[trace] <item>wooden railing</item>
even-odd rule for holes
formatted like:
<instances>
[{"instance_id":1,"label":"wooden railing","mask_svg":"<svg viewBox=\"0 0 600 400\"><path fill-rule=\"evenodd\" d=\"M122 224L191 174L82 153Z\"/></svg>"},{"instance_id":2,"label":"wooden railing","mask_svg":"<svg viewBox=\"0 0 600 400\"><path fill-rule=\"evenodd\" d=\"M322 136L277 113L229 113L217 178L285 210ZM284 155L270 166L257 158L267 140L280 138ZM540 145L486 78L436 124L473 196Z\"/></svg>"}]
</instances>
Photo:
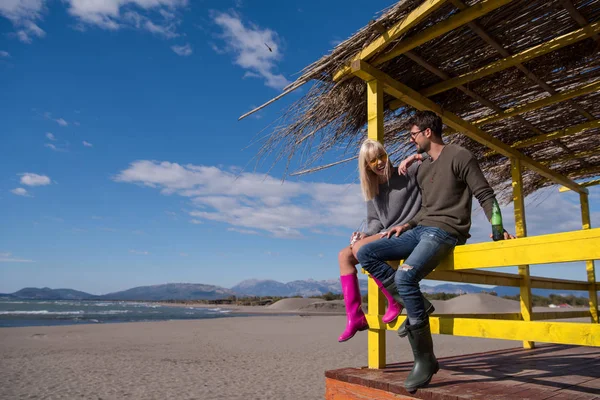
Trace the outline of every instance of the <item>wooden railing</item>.
<instances>
[{"instance_id":1,"label":"wooden railing","mask_svg":"<svg viewBox=\"0 0 600 400\"><path fill-rule=\"evenodd\" d=\"M432 333L476 337L524 341L525 347L532 347L535 341L553 343L593 346L600 346L600 327L598 323L597 292L600 288L593 276L588 275L589 282L525 276L518 274L491 272L473 269L581 261L600 260L600 228L576 231L523 238L507 241L472 244L460 246L429 275L427 279L491 285L521 287L521 293L531 293L531 288L574 290L587 290L590 294L590 308L586 311L532 313L531 301L525 303L521 297L521 307L525 308L530 320L524 320L524 313L496 314L433 314L430 319ZM406 317L401 316L391 324L384 324L381 319L386 307L385 299L372 279L369 278L368 307L369 336L368 340L369 368L381 368L385 367L385 331L397 329ZM592 323L558 322L543 321L551 319L577 318L590 317Z\"/></svg>"}]
</instances>

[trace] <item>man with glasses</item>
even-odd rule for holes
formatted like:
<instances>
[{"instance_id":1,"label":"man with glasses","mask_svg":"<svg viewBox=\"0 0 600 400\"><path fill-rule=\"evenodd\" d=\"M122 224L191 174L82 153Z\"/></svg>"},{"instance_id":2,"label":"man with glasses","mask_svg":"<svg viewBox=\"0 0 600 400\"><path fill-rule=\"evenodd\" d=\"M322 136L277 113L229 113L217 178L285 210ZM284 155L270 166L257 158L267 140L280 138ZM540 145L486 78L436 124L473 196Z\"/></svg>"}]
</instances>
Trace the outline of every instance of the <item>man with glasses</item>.
<instances>
[{"instance_id":1,"label":"man with glasses","mask_svg":"<svg viewBox=\"0 0 600 400\"><path fill-rule=\"evenodd\" d=\"M472 196L476 198L484 210L488 219L492 217L492 210L497 204L494 192L481 171L476 159L468 150L453 144L446 145L442 139L442 119L432 111L417 111L407 124L410 134L410 141L415 144L418 156L426 152L429 156L420 166L417 179L422 195L421 209L414 218L405 224L391 228L381 239L364 245L357 253L357 258L364 269L381 282L394 299L405 306L408 318L398 331L400 336L408 335L415 359L415 364L405 382L405 388L410 392L428 384L434 374L440 369L434 354L428 315L435 309L422 295L419 284L457 244L464 244L470 236ZM385 261L405 260L396 272ZM511 235L504 231L504 239L513 239Z\"/></svg>"}]
</instances>

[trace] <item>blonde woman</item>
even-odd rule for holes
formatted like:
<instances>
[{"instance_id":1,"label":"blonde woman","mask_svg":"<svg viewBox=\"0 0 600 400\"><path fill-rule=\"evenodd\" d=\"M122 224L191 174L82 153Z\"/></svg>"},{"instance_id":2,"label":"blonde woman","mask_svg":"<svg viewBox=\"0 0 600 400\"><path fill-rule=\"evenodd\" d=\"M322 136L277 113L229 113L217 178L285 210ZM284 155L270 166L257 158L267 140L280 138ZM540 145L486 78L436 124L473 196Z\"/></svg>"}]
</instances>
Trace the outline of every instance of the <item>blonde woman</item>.
<instances>
[{"instance_id":1,"label":"blonde woman","mask_svg":"<svg viewBox=\"0 0 600 400\"><path fill-rule=\"evenodd\" d=\"M361 189L367 204L367 226L365 232L354 232L351 238L351 244L340 251L338 258L340 270L340 278L347 316L347 327L337 340L341 342L347 341L357 333L369 327L361 307L361 296L358 282L356 266L358 262L356 255L361 246L381 238L386 231L395 226L404 224L413 218L419 210L421 203L421 197L416 178L419 163L412 163L416 160L421 160L421 155L415 155L402 162L401 167L407 174L399 174L398 169L392 166L387 153L382 144L375 140L367 139L361 145L358 161ZM378 280L375 281L388 301L388 307L382 319L384 323L389 323L396 319L404 307L395 301Z\"/></svg>"}]
</instances>

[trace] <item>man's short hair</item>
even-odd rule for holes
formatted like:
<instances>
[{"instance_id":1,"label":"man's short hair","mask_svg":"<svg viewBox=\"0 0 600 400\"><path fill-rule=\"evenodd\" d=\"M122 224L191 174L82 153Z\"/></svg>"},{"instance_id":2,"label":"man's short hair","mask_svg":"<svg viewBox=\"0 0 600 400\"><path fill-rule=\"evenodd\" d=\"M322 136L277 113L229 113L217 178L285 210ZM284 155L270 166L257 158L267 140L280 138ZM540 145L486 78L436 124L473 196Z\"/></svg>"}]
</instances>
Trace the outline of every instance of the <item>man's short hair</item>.
<instances>
[{"instance_id":1,"label":"man's short hair","mask_svg":"<svg viewBox=\"0 0 600 400\"><path fill-rule=\"evenodd\" d=\"M408 121L406 126L409 131L413 126L417 126L420 130L424 130L428 128L432 131L435 136L442 137L442 121L440 117L435 113L427 110L428 111L417 111Z\"/></svg>"}]
</instances>

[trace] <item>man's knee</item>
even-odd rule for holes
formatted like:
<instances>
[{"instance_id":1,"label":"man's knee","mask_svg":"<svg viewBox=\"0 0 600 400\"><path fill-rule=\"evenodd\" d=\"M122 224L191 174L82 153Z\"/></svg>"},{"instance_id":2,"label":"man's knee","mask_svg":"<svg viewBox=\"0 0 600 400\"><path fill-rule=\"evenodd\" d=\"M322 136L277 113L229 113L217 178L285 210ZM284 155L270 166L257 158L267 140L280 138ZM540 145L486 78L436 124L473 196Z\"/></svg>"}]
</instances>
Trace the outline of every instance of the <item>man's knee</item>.
<instances>
[{"instance_id":1,"label":"man's knee","mask_svg":"<svg viewBox=\"0 0 600 400\"><path fill-rule=\"evenodd\" d=\"M398 292L401 296L411 291L418 283L415 279L414 271L413 267L407 264L402 264L397 270L395 276L395 281L397 288Z\"/></svg>"}]
</instances>

